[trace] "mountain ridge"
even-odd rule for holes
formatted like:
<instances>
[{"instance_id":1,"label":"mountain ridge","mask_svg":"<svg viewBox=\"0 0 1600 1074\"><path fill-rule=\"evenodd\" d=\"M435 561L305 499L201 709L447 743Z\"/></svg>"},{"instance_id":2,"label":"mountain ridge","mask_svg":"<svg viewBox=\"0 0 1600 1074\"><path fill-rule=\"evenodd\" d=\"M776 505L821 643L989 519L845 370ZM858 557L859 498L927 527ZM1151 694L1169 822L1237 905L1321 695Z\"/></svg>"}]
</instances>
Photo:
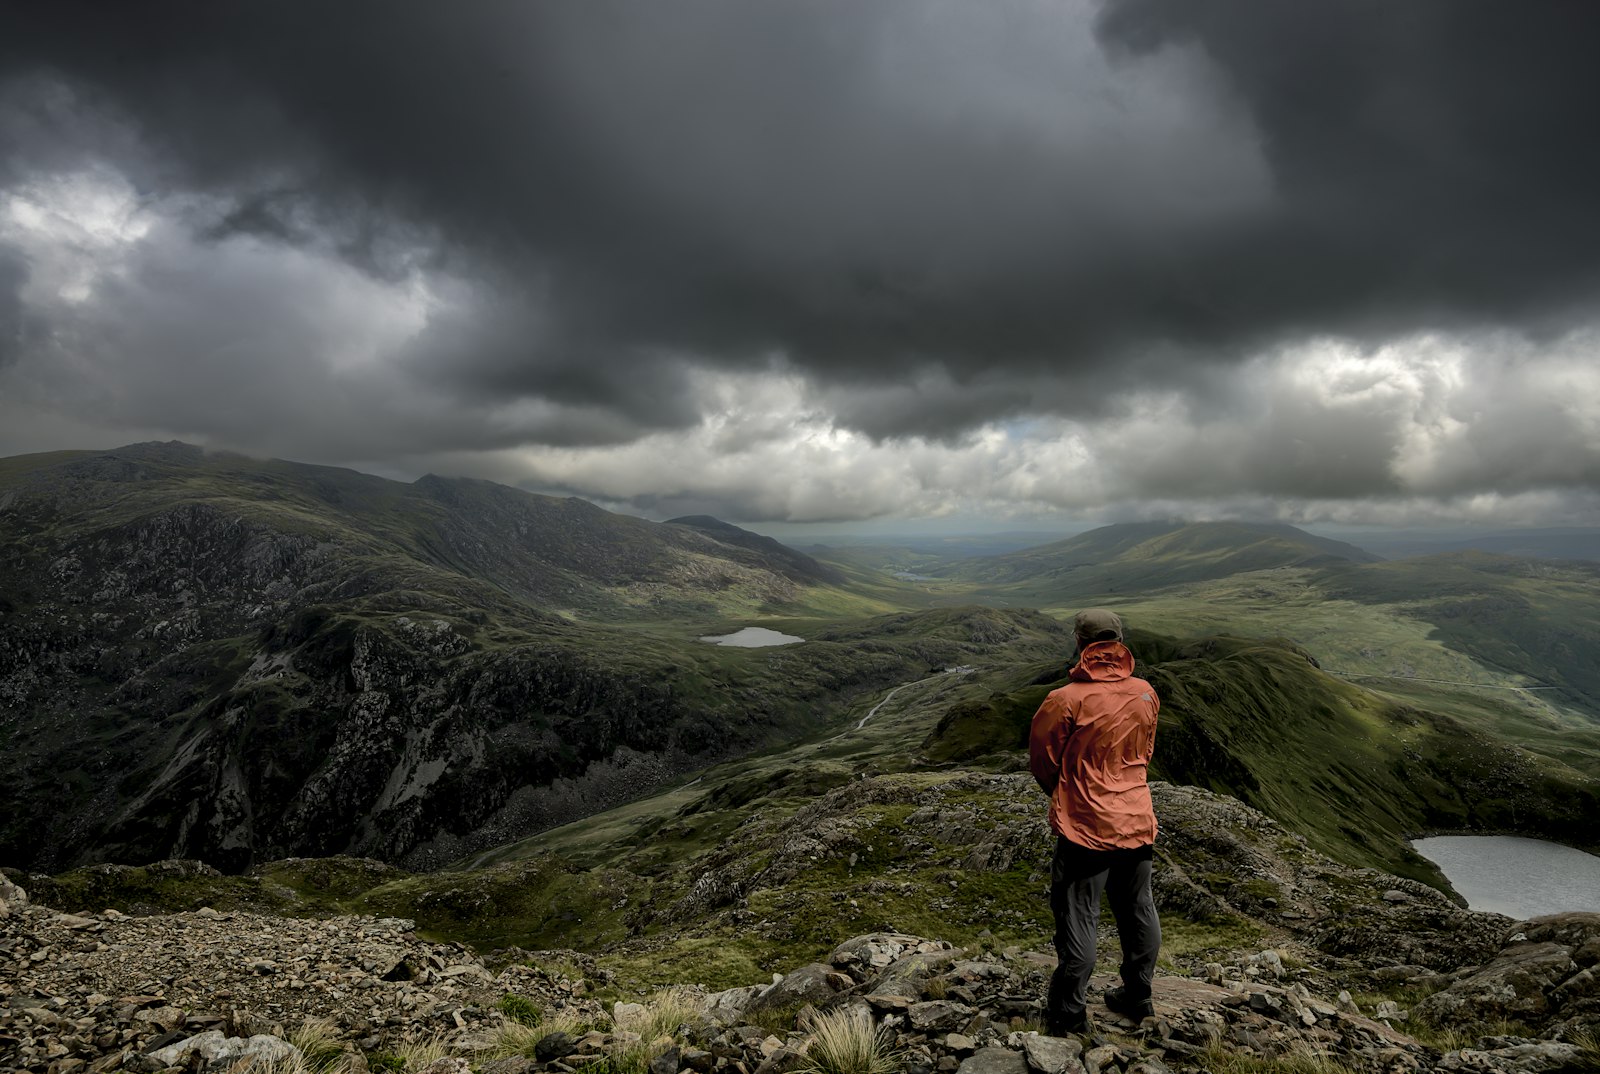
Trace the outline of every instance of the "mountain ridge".
<instances>
[{"instance_id":1,"label":"mountain ridge","mask_svg":"<svg viewBox=\"0 0 1600 1074\"><path fill-rule=\"evenodd\" d=\"M912 634L869 647L825 640L776 654L718 648L695 639L739 620L791 609L809 593L842 599L826 586L801 586L758 549L723 544L699 530L613 515L583 501L539 497L489 483L434 478L414 487L349 471L207 454L189 445L153 444L118 451L6 461L0 473L0 786L0 854L34 864L202 856L233 869L266 855L354 852L432 864L606 807L685 771L816 727L856 696L1004 645L1058 648L1059 623L1020 619L992 644L957 616L934 615ZM783 668L784 690L763 689L773 668Z\"/></svg>"},{"instance_id":2,"label":"mountain ridge","mask_svg":"<svg viewBox=\"0 0 1600 1074\"><path fill-rule=\"evenodd\" d=\"M957 577L989 584L1048 584L1060 594L1095 596L1133 589L1152 589L1274 567L1315 567L1341 562L1364 563L1381 559L1355 546L1316 536L1281 523L1200 522L1116 523L1043 546L997 556L952 562L947 567Z\"/></svg>"}]
</instances>

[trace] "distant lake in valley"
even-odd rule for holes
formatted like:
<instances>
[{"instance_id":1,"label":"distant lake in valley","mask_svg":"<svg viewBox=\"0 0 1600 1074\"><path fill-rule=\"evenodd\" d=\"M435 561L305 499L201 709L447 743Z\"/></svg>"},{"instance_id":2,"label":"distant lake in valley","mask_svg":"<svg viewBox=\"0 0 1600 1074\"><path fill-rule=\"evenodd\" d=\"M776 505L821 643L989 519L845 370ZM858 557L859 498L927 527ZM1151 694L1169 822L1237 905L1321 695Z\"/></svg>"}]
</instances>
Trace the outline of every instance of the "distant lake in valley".
<instances>
[{"instance_id":1,"label":"distant lake in valley","mask_svg":"<svg viewBox=\"0 0 1600 1074\"><path fill-rule=\"evenodd\" d=\"M1413 840L1412 847L1436 864L1473 910L1497 912L1519 920L1564 911L1600 911L1600 857L1553 842L1514 836L1442 836Z\"/></svg>"},{"instance_id":2,"label":"distant lake in valley","mask_svg":"<svg viewBox=\"0 0 1600 1074\"><path fill-rule=\"evenodd\" d=\"M731 634L716 636L702 636L699 640L724 646L743 647L767 647L804 642L804 638L760 627L747 627Z\"/></svg>"}]
</instances>

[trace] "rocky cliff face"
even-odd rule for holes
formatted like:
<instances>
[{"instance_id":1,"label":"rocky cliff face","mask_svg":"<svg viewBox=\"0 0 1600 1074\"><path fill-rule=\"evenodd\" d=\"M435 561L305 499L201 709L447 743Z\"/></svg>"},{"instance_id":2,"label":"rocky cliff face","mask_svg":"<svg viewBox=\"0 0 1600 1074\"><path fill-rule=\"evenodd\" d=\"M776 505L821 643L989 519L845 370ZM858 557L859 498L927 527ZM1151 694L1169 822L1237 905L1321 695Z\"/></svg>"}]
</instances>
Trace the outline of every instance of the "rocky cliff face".
<instances>
[{"instance_id":1,"label":"rocky cliff face","mask_svg":"<svg viewBox=\"0 0 1600 1074\"><path fill-rule=\"evenodd\" d=\"M541 498L487 483L426 479L410 487L350 472L206 455L182 445L149 445L98 455L50 457L0 475L0 855L19 863L54 869L86 861L200 857L230 870L273 857L353 852L423 867L597 811L695 766L813 726L849 699L983 649L958 629L873 647L824 642L785 660L784 690L768 689L769 656L721 651L670 633L596 624L592 617L726 607L755 608L792 597L800 587L791 566L692 529L615 516L580 501Z\"/></svg>"}]
</instances>

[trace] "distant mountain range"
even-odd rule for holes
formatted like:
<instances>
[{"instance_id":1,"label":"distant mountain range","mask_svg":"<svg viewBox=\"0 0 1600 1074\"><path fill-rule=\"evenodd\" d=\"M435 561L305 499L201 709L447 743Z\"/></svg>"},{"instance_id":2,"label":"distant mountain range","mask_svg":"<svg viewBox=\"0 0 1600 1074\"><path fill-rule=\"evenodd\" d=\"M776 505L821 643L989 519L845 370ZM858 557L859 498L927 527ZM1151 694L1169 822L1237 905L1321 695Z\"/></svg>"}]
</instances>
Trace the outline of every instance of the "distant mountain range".
<instances>
[{"instance_id":1,"label":"distant mountain range","mask_svg":"<svg viewBox=\"0 0 1600 1074\"><path fill-rule=\"evenodd\" d=\"M1150 522L1109 525L1061 541L1008 554L956 562L949 567L956 576L985 583L1046 582L1072 592L1105 593L1156 588L1276 567L1322 567L1336 564L1376 562L1381 558L1356 546L1315 536L1287 525L1226 522Z\"/></svg>"},{"instance_id":2,"label":"distant mountain range","mask_svg":"<svg viewBox=\"0 0 1600 1074\"><path fill-rule=\"evenodd\" d=\"M1477 533L1458 530L1382 532L1366 533L1357 538L1362 546L1387 558L1397 558L1474 550L1510 556L1592 561L1600 560L1600 527L1558 527L1554 528L1535 528Z\"/></svg>"},{"instance_id":3,"label":"distant mountain range","mask_svg":"<svg viewBox=\"0 0 1600 1074\"><path fill-rule=\"evenodd\" d=\"M44 870L88 862L197 857L231 870L282 856L362 855L432 869L639 797L707 764L847 727L892 689L952 667L980 669L985 681L1057 681L1072 647L1063 612L1090 601L1145 608L1147 621L1207 633L1232 620L1251 636L1299 630L1276 585L1306 610L1329 606L1347 652L1407 644L1381 666L1406 689L1431 689L1404 667L1407 652L1463 652L1494 690L1531 681L1554 706L1536 714L1553 756L1580 768L1600 753L1590 721L1600 714L1600 567L1470 553L1382 563L1366 550L1280 525L1169 522L1116 525L1004 555L912 560L900 578L879 562L892 548L830 563L706 515L655 523L483 481L426 476L408 485L346 470L212 453L183 444L142 444L107 452L65 452L0 459L0 860ZM1238 695L1207 668L1225 658L1200 645L1184 653L1193 721L1172 710L1177 743L1194 730L1192 766L1168 774L1229 790L1293 820L1304 803L1272 780L1313 771L1328 735L1294 732L1295 764L1278 771L1272 726L1336 702L1311 696L1316 678L1257 668L1303 657L1252 651L1241 667L1255 685ZM918 763L943 764L1008 742L1000 691L931 740ZM808 640L779 649L731 650L696 640L746 625L774 625ZM1490 707L1464 714L1477 737L1472 766L1493 753L1496 734L1533 726ZM1385 814L1387 826L1429 816L1432 790ZM1453 724L1444 727L1429 749L1443 757ZM1459 801L1435 815L1471 819Z\"/></svg>"},{"instance_id":4,"label":"distant mountain range","mask_svg":"<svg viewBox=\"0 0 1600 1074\"><path fill-rule=\"evenodd\" d=\"M814 614L805 601L869 610L878 607L831 586L834 572L798 552L712 519L665 525L610 513L581 500L542 497L488 482L425 477L410 485L345 470L208 453L186 444L143 444L108 452L68 452L0 459L0 860L46 865L190 855L233 868L263 857L353 852L425 866L606 807L698 765L815 729L850 699L1005 646L1059 652L1059 623L984 611L927 613L912 630L864 647L871 625L775 653L716 648L695 639L767 614Z\"/></svg>"}]
</instances>

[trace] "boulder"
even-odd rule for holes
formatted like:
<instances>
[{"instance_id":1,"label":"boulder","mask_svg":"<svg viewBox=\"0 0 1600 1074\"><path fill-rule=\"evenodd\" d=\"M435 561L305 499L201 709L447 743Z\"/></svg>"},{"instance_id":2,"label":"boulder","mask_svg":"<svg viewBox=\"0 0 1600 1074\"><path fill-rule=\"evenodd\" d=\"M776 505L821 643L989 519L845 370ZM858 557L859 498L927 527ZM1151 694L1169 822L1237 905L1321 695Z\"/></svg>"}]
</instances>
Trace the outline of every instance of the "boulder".
<instances>
[{"instance_id":1,"label":"boulder","mask_svg":"<svg viewBox=\"0 0 1600 1074\"><path fill-rule=\"evenodd\" d=\"M944 1000L935 1000L912 1004L908 1009L907 1013L911 1026L919 1032L953 1031L965 1027L976 1013L975 1009L967 1005Z\"/></svg>"},{"instance_id":2,"label":"boulder","mask_svg":"<svg viewBox=\"0 0 1600 1074\"><path fill-rule=\"evenodd\" d=\"M904 955L952 949L951 945L942 941L933 941L907 934L883 932L856 936L839 944L828 957L828 961L836 966L846 967L859 966L870 971L882 970Z\"/></svg>"},{"instance_id":3,"label":"boulder","mask_svg":"<svg viewBox=\"0 0 1600 1074\"><path fill-rule=\"evenodd\" d=\"M1529 942L1549 942L1572 948L1578 948L1592 942L1600 942L1600 913L1575 911L1542 916L1522 923L1517 927Z\"/></svg>"},{"instance_id":4,"label":"boulder","mask_svg":"<svg viewBox=\"0 0 1600 1074\"><path fill-rule=\"evenodd\" d=\"M1028 1065L1022 1053L1001 1047L987 1047L979 1050L961 1062L957 1074L1028 1074Z\"/></svg>"},{"instance_id":5,"label":"boulder","mask_svg":"<svg viewBox=\"0 0 1600 1074\"><path fill-rule=\"evenodd\" d=\"M1078 1074L1083 1070L1079 1058L1083 1051L1081 1043L1075 1038L1060 1038L1031 1033L1025 1035L1022 1040L1023 1052L1028 1066L1042 1074Z\"/></svg>"},{"instance_id":6,"label":"boulder","mask_svg":"<svg viewBox=\"0 0 1600 1074\"><path fill-rule=\"evenodd\" d=\"M753 999L764 991L767 986L754 985L730 988L723 991L707 995L704 1001L704 1012L710 1019L723 1024L730 1024L738 1022Z\"/></svg>"},{"instance_id":7,"label":"boulder","mask_svg":"<svg viewBox=\"0 0 1600 1074\"><path fill-rule=\"evenodd\" d=\"M574 1054L576 1042L572 1036L562 1031L554 1031L541 1038L535 1046L534 1057L538 1062L547 1063Z\"/></svg>"},{"instance_id":8,"label":"boulder","mask_svg":"<svg viewBox=\"0 0 1600 1074\"><path fill-rule=\"evenodd\" d=\"M749 1001L744 1011L746 1018L771 1009L809 1004L820 1007L831 1003L839 993L838 976L831 965L813 963L802 966L788 974Z\"/></svg>"},{"instance_id":9,"label":"boulder","mask_svg":"<svg viewBox=\"0 0 1600 1074\"><path fill-rule=\"evenodd\" d=\"M151 1053L151 1058L167 1067L183 1065L192 1054L199 1054L208 1065L233 1064L243 1059L265 1064L286 1064L299 1058L298 1050L278 1037L267 1035L257 1035L246 1039L238 1037L225 1037L221 1031L212 1030L188 1038Z\"/></svg>"},{"instance_id":10,"label":"boulder","mask_svg":"<svg viewBox=\"0 0 1600 1074\"><path fill-rule=\"evenodd\" d=\"M27 894L23 888L13 882L0 872L0 920L7 918L27 904L28 900Z\"/></svg>"},{"instance_id":11,"label":"boulder","mask_svg":"<svg viewBox=\"0 0 1600 1074\"><path fill-rule=\"evenodd\" d=\"M1552 993L1578 970L1568 947L1549 942L1524 942L1507 947L1490 963L1422 1001L1415 1010L1428 1019L1441 1024L1508 1019L1537 1020L1550 1011Z\"/></svg>"}]
</instances>

